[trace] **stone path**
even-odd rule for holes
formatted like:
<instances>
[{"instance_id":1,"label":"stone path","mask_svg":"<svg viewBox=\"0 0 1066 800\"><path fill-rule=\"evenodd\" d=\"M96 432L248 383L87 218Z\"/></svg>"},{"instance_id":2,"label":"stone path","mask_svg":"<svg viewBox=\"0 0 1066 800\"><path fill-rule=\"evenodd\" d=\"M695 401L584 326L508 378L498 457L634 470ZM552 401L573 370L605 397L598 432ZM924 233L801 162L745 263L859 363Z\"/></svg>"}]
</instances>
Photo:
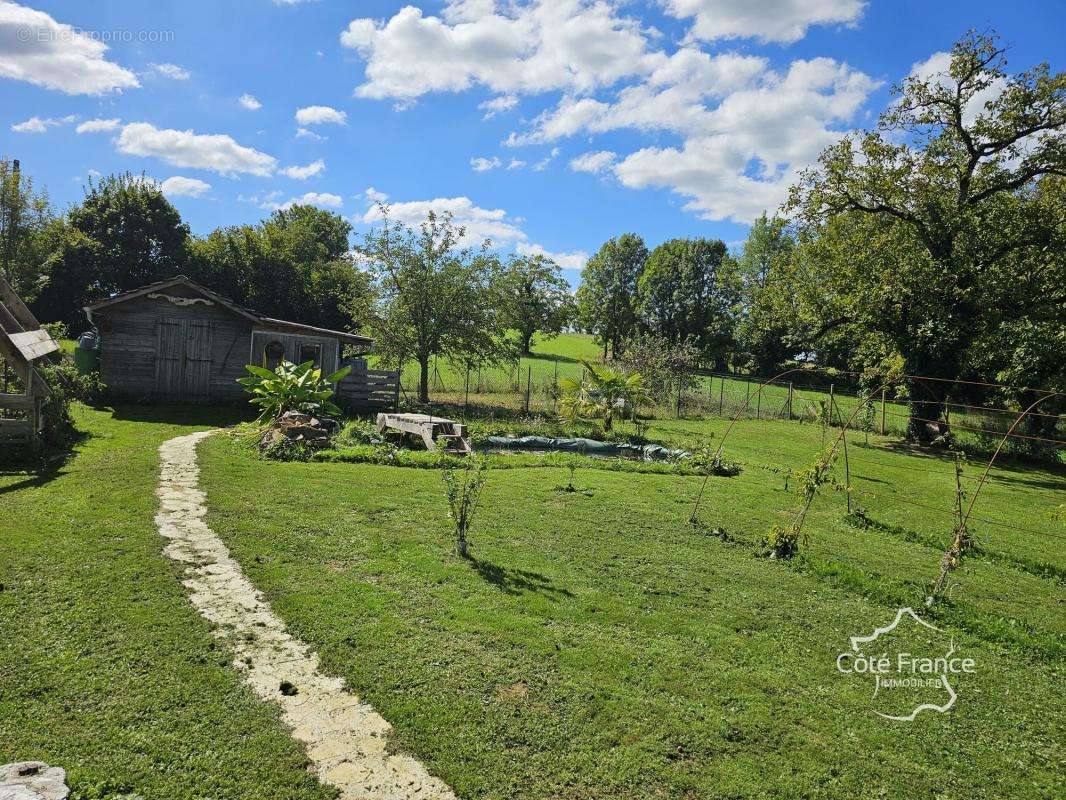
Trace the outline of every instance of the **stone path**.
<instances>
[{"instance_id":1,"label":"stone path","mask_svg":"<svg viewBox=\"0 0 1066 800\"><path fill-rule=\"evenodd\" d=\"M161 505L155 521L161 534L170 541L163 552L186 566L184 585L190 590L190 600L233 650L234 664L258 696L281 705L283 719L296 739L304 743L321 782L339 788L342 800L456 800L455 796L441 780L430 775L417 759L387 752L387 739L392 727L369 705L344 688L343 680L320 673L317 655L309 647L292 636L232 558L224 542L205 524L205 494L198 489L197 444L213 432L208 431L171 439L160 446L161 472L157 493Z\"/></svg>"}]
</instances>

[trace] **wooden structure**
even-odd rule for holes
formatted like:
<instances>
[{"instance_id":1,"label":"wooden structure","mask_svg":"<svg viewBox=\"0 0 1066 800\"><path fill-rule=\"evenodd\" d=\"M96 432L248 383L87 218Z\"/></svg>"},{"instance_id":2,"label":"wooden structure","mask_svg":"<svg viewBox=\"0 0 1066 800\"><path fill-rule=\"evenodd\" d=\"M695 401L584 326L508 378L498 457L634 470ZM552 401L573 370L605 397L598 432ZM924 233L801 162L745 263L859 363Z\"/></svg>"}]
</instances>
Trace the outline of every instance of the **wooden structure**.
<instances>
[{"instance_id":1,"label":"wooden structure","mask_svg":"<svg viewBox=\"0 0 1066 800\"><path fill-rule=\"evenodd\" d=\"M38 372L37 365L60 351L59 347L17 295L4 277L0 275L0 446L21 445L36 447L43 425L42 407L51 394L51 389Z\"/></svg>"},{"instance_id":2,"label":"wooden structure","mask_svg":"<svg viewBox=\"0 0 1066 800\"><path fill-rule=\"evenodd\" d=\"M100 331L100 374L110 393L135 399L196 403L238 401L247 397L236 379L245 376L248 363L272 368L283 360L298 363L312 360L328 375L343 366L342 345L351 345L364 354L373 343L369 337L269 317L242 307L181 275L93 303L84 309L90 322ZM370 373L361 359L354 360L352 374L338 390L338 399L354 408L382 408L382 387L389 388L392 373Z\"/></svg>"},{"instance_id":3,"label":"wooden structure","mask_svg":"<svg viewBox=\"0 0 1066 800\"><path fill-rule=\"evenodd\" d=\"M417 436L424 442L427 450L432 451L440 449L445 452L465 455L471 453L472 449L468 439L466 425L444 418L430 415L410 413L378 413L377 418L377 428L379 433L383 433L387 430L397 431L403 434Z\"/></svg>"}]
</instances>

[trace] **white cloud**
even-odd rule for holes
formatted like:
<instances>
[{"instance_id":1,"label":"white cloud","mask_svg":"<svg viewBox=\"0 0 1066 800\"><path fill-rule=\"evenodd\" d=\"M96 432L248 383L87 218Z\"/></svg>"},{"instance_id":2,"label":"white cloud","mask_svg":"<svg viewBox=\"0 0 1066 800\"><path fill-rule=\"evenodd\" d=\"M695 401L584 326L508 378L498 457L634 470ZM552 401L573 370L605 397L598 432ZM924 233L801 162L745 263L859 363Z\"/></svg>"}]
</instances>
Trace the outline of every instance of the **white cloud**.
<instances>
[{"instance_id":1,"label":"white cloud","mask_svg":"<svg viewBox=\"0 0 1066 800\"><path fill-rule=\"evenodd\" d=\"M325 209L342 207L343 199L338 195L330 193L308 192L300 196L292 198L281 204L270 202L264 203L260 207L270 210L286 210L296 205L310 205Z\"/></svg>"},{"instance_id":2,"label":"white cloud","mask_svg":"<svg viewBox=\"0 0 1066 800\"><path fill-rule=\"evenodd\" d=\"M556 147L553 147L548 154L534 164L532 168L536 172L544 171L548 166L560 153L560 148Z\"/></svg>"},{"instance_id":3,"label":"white cloud","mask_svg":"<svg viewBox=\"0 0 1066 800\"><path fill-rule=\"evenodd\" d=\"M107 119L97 118L80 123L75 129L78 134L104 132L109 132L117 129L121 125L121 120L117 118L113 118Z\"/></svg>"},{"instance_id":4,"label":"white cloud","mask_svg":"<svg viewBox=\"0 0 1066 800\"><path fill-rule=\"evenodd\" d=\"M470 164L472 169L477 172L485 172L500 167L502 162L498 157L494 156L490 158L478 157L470 159Z\"/></svg>"},{"instance_id":5,"label":"white cloud","mask_svg":"<svg viewBox=\"0 0 1066 800\"><path fill-rule=\"evenodd\" d=\"M301 127L296 130L295 138L300 139L304 138L313 141L324 141L328 138L306 128Z\"/></svg>"},{"instance_id":6,"label":"white cloud","mask_svg":"<svg viewBox=\"0 0 1066 800\"><path fill-rule=\"evenodd\" d=\"M581 250L570 252L551 252L539 245L525 242L518 242L515 247L516 251L522 255L541 255L550 259L564 269L582 269L585 265L589 258L588 252Z\"/></svg>"},{"instance_id":7,"label":"white cloud","mask_svg":"<svg viewBox=\"0 0 1066 800\"><path fill-rule=\"evenodd\" d=\"M179 196L200 197L211 188L210 184L204 181L198 179L181 176L172 176L159 183L159 187L163 193L169 196Z\"/></svg>"},{"instance_id":8,"label":"white cloud","mask_svg":"<svg viewBox=\"0 0 1066 800\"><path fill-rule=\"evenodd\" d=\"M123 154L158 158L177 167L211 170L226 175L245 173L262 176L269 176L276 170L277 162L274 157L237 143L232 137L222 134L207 135L195 133L191 130L159 129L148 123L132 123L126 125L115 140L116 148Z\"/></svg>"},{"instance_id":9,"label":"white cloud","mask_svg":"<svg viewBox=\"0 0 1066 800\"><path fill-rule=\"evenodd\" d=\"M367 201L374 204L383 203L387 201L389 196L385 193L378 191L373 187L369 187L365 190L364 195Z\"/></svg>"},{"instance_id":10,"label":"white cloud","mask_svg":"<svg viewBox=\"0 0 1066 800\"><path fill-rule=\"evenodd\" d=\"M46 118L44 119L34 116L24 122L12 124L9 130L19 133L43 133L50 127L54 127L72 123L77 119L73 114L62 118Z\"/></svg>"},{"instance_id":11,"label":"white cloud","mask_svg":"<svg viewBox=\"0 0 1066 800\"><path fill-rule=\"evenodd\" d=\"M478 105L478 109L484 112L483 119L487 120L493 117L511 110L517 106L518 102L518 97L512 94L498 96L483 102Z\"/></svg>"},{"instance_id":12,"label":"white cloud","mask_svg":"<svg viewBox=\"0 0 1066 800\"><path fill-rule=\"evenodd\" d=\"M96 95L140 86L136 74L106 59L107 46L67 24L60 23L46 13L4 0L0 0L0 76L71 94Z\"/></svg>"},{"instance_id":13,"label":"white cloud","mask_svg":"<svg viewBox=\"0 0 1066 800\"><path fill-rule=\"evenodd\" d=\"M190 79L190 73L186 70L178 65L171 63L150 63L149 67L154 73L167 79L183 81Z\"/></svg>"},{"instance_id":14,"label":"white cloud","mask_svg":"<svg viewBox=\"0 0 1066 800\"><path fill-rule=\"evenodd\" d=\"M345 125L347 121L347 113L328 106L310 106L299 109L295 115L296 122L301 126L321 124L336 124Z\"/></svg>"},{"instance_id":15,"label":"white cloud","mask_svg":"<svg viewBox=\"0 0 1066 800\"><path fill-rule=\"evenodd\" d=\"M460 242L461 246L477 247L487 240L496 248L513 247L516 252L523 255L542 255L552 259L563 268L580 269L589 258L585 251L563 252L550 252L540 245L532 242L520 226L521 220L511 217L502 209L487 209L479 207L466 196L394 203L387 207L390 221L400 222L416 230L432 211L439 215L451 213L454 225L466 229ZM384 217L377 203L387 201L387 195L369 187L364 194L374 205L361 215L357 215L356 221L372 225L381 221Z\"/></svg>"},{"instance_id":16,"label":"white cloud","mask_svg":"<svg viewBox=\"0 0 1066 800\"><path fill-rule=\"evenodd\" d=\"M613 152L604 150L584 153L572 159L569 164L571 170L579 172L588 172L596 174L608 170L614 163L617 155Z\"/></svg>"},{"instance_id":17,"label":"white cloud","mask_svg":"<svg viewBox=\"0 0 1066 800\"><path fill-rule=\"evenodd\" d=\"M686 47L667 60L645 82L619 90L612 102L563 96L556 108L536 119L531 131L510 137L508 144L548 141L581 133L595 134L617 129L666 130L682 136L681 146L644 148L614 162L612 169L623 185L636 189L651 187L668 188L690 199L685 208L707 219L730 219L747 222L766 209L778 208L799 171L814 161L823 149L846 133L837 127L853 118L878 83L862 73L829 58L794 61L783 74L769 69L763 60L731 55L710 58L699 52L685 53ZM571 168L592 171L606 168L606 155L594 160L587 154L571 161Z\"/></svg>"},{"instance_id":18,"label":"white cloud","mask_svg":"<svg viewBox=\"0 0 1066 800\"><path fill-rule=\"evenodd\" d=\"M733 38L755 38L763 42L792 43L804 37L808 28L813 25L840 24L853 24L858 21L866 5L866 0L664 0L667 13L679 19L693 19L690 38L708 41Z\"/></svg>"},{"instance_id":19,"label":"white cloud","mask_svg":"<svg viewBox=\"0 0 1066 800\"><path fill-rule=\"evenodd\" d=\"M394 203L389 206L389 218L416 229L426 218L431 210L439 215L448 212L452 213L454 226L466 228L462 243L466 246L477 246L487 239L496 247L526 240L526 235L518 226L518 221L511 219L503 209L483 209L474 204L467 196ZM382 217L380 209L374 205L362 216L361 221L370 224L380 221Z\"/></svg>"},{"instance_id":20,"label":"white cloud","mask_svg":"<svg viewBox=\"0 0 1066 800\"><path fill-rule=\"evenodd\" d=\"M321 174L325 169L325 162L321 158L305 166L291 166L278 170L285 176L298 180L303 180Z\"/></svg>"},{"instance_id":21,"label":"white cloud","mask_svg":"<svg viewBox=\"0 0 1066 800\"><path fill-rule=\"evenodd\" d=\"M516 158L512 158L509 162L507 166L507 170L512 170L524 168L528 162Z\"/></svg>"},{"instance_id":22,"label":"white cloud","mask_svg":"<svg viewBox=\"0 0 1066 800\"><path fill-rule=\"evenodd\" d=\"M238 103L247 110L256 111L262 109L262 103L254 96L248 93L243 93L238 100Z\"/></svg>"},{"instance_id":23,"label":"white cloud","mask_svg":"<svg viewBox=\"0 0 1066 800\"><path fill-rule=\"evenodd\" d=\"M458 92L480 84L503 95L551 90L587 91L651 71L656 57L648 51L645 32L639 21L617 15L616 5L602 0L533 0L527 4L495 3L488 0L452 0L445 5L442 18L424 15L420 9L406 5L385 23L366 18L352 20L340 38L342 45L356 50L366 59L364 83L355 90L360 97L412 99L434 91Z\"/></svg>"}]
</instances>

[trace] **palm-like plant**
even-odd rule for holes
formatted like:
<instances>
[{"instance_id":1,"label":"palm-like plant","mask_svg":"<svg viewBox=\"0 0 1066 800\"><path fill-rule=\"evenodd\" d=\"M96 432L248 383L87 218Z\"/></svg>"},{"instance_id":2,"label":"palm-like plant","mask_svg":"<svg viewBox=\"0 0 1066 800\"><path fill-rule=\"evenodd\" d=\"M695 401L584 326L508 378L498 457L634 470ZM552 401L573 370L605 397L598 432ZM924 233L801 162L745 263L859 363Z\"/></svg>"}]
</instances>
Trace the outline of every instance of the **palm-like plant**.
<instances>
[{"instance_id":1,"label":"palm-like plant","mask_svg":"<svg viewBox=\"0 0 1066 800\"><path fill-rule=\"evenodd\" d=\"M288 411L297 411L302 413L339 415L342 411L331 401L334 391L333 384L344 378L351 370L350 366L324 377L312 360L298 365L284 360L274 371L255 365L245 365L250 375L237 380L252 396L250 402L263 410L257 421L276 420Z\"/></svg>"},{"instance_id":2,"label":"palm-like plant","mask_svg":"<svg viewBox=\"0 0 1066 800\"><path fill-rule=\"evenodd\" d=\"M603 418L605 431L611 431L615 414L624 415L627 408L649 400L649 395L641 373L628 373L610 366L597 366L584 361L586 375L582 383L566 377L560 381L561 397L560 410L566 417Z\"/></svg>"}]
</instances>

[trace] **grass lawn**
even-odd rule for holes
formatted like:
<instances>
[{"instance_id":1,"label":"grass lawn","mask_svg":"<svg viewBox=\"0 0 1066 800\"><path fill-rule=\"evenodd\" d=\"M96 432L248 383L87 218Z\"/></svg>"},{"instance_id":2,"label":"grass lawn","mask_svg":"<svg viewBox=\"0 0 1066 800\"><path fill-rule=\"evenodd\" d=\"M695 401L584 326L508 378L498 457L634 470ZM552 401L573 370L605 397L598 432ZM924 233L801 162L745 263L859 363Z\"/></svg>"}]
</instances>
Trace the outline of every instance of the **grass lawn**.
<instances>
[{"instance_id":1,"label":"grass lawn","mask_svg":"<svg viewBox=\"0 0 1066 800\"><path fill-rule=\"evenodd\" d=\"M227 437L215 437L201 447L210 523L296 635L317 647L327 670L343 676L396 727L395 746L414 753L465 798L701 798L764 797L1048 798L1062 796L1062 690L1064 527L1059 512L1066 472L1009 465L994 471L976 510L979 551L957 572L949 600L934 620L977 665L976 674L957 677L958 705L948 714L923 713L912 723L887 722L871 713L872 682L836 672L835 661L850 637L890 622L899 605L919 603L950 535L951 463L877 439L850 448L852 483L873 524L862 530L844 521L843 496L828 489L814 504L807 557L790 565L754 557L754 545L771 524L800 503L795 490L784 492L784 470L806 467L820 447L820 427L796 423L744 421L725 448L747 468L736 478L711 478L702 517L727 532L728 541L694 530L686 522L700 478L578 469L575 494L561 491L566 471L548 467L491 470L473 535L474 562L453 556L439 470L356 464L261 463ZM724 422L655 422L649 436L687 447L723 430Z\"/></svg>"},{"instance_id":2,"label":"grass lawn","mask_svg":"<svg viewBox=\"0 0 1066 800\"><path fill-rule=\"evenodd\" d=\"M121 408L114 413L80 408L76 422L88 435L67 465L44 477L0 471L0 763L38 759L67 768L74 800L117 797L129 793L151 800L330 798L306 770L307 758L279 723L276 712L246 690L185 594L174 565L161 554L163 542L153 523L158 467L156 449L164 439L221 423L228 413L208 410Z\"/></svg>"}]
</instances>

